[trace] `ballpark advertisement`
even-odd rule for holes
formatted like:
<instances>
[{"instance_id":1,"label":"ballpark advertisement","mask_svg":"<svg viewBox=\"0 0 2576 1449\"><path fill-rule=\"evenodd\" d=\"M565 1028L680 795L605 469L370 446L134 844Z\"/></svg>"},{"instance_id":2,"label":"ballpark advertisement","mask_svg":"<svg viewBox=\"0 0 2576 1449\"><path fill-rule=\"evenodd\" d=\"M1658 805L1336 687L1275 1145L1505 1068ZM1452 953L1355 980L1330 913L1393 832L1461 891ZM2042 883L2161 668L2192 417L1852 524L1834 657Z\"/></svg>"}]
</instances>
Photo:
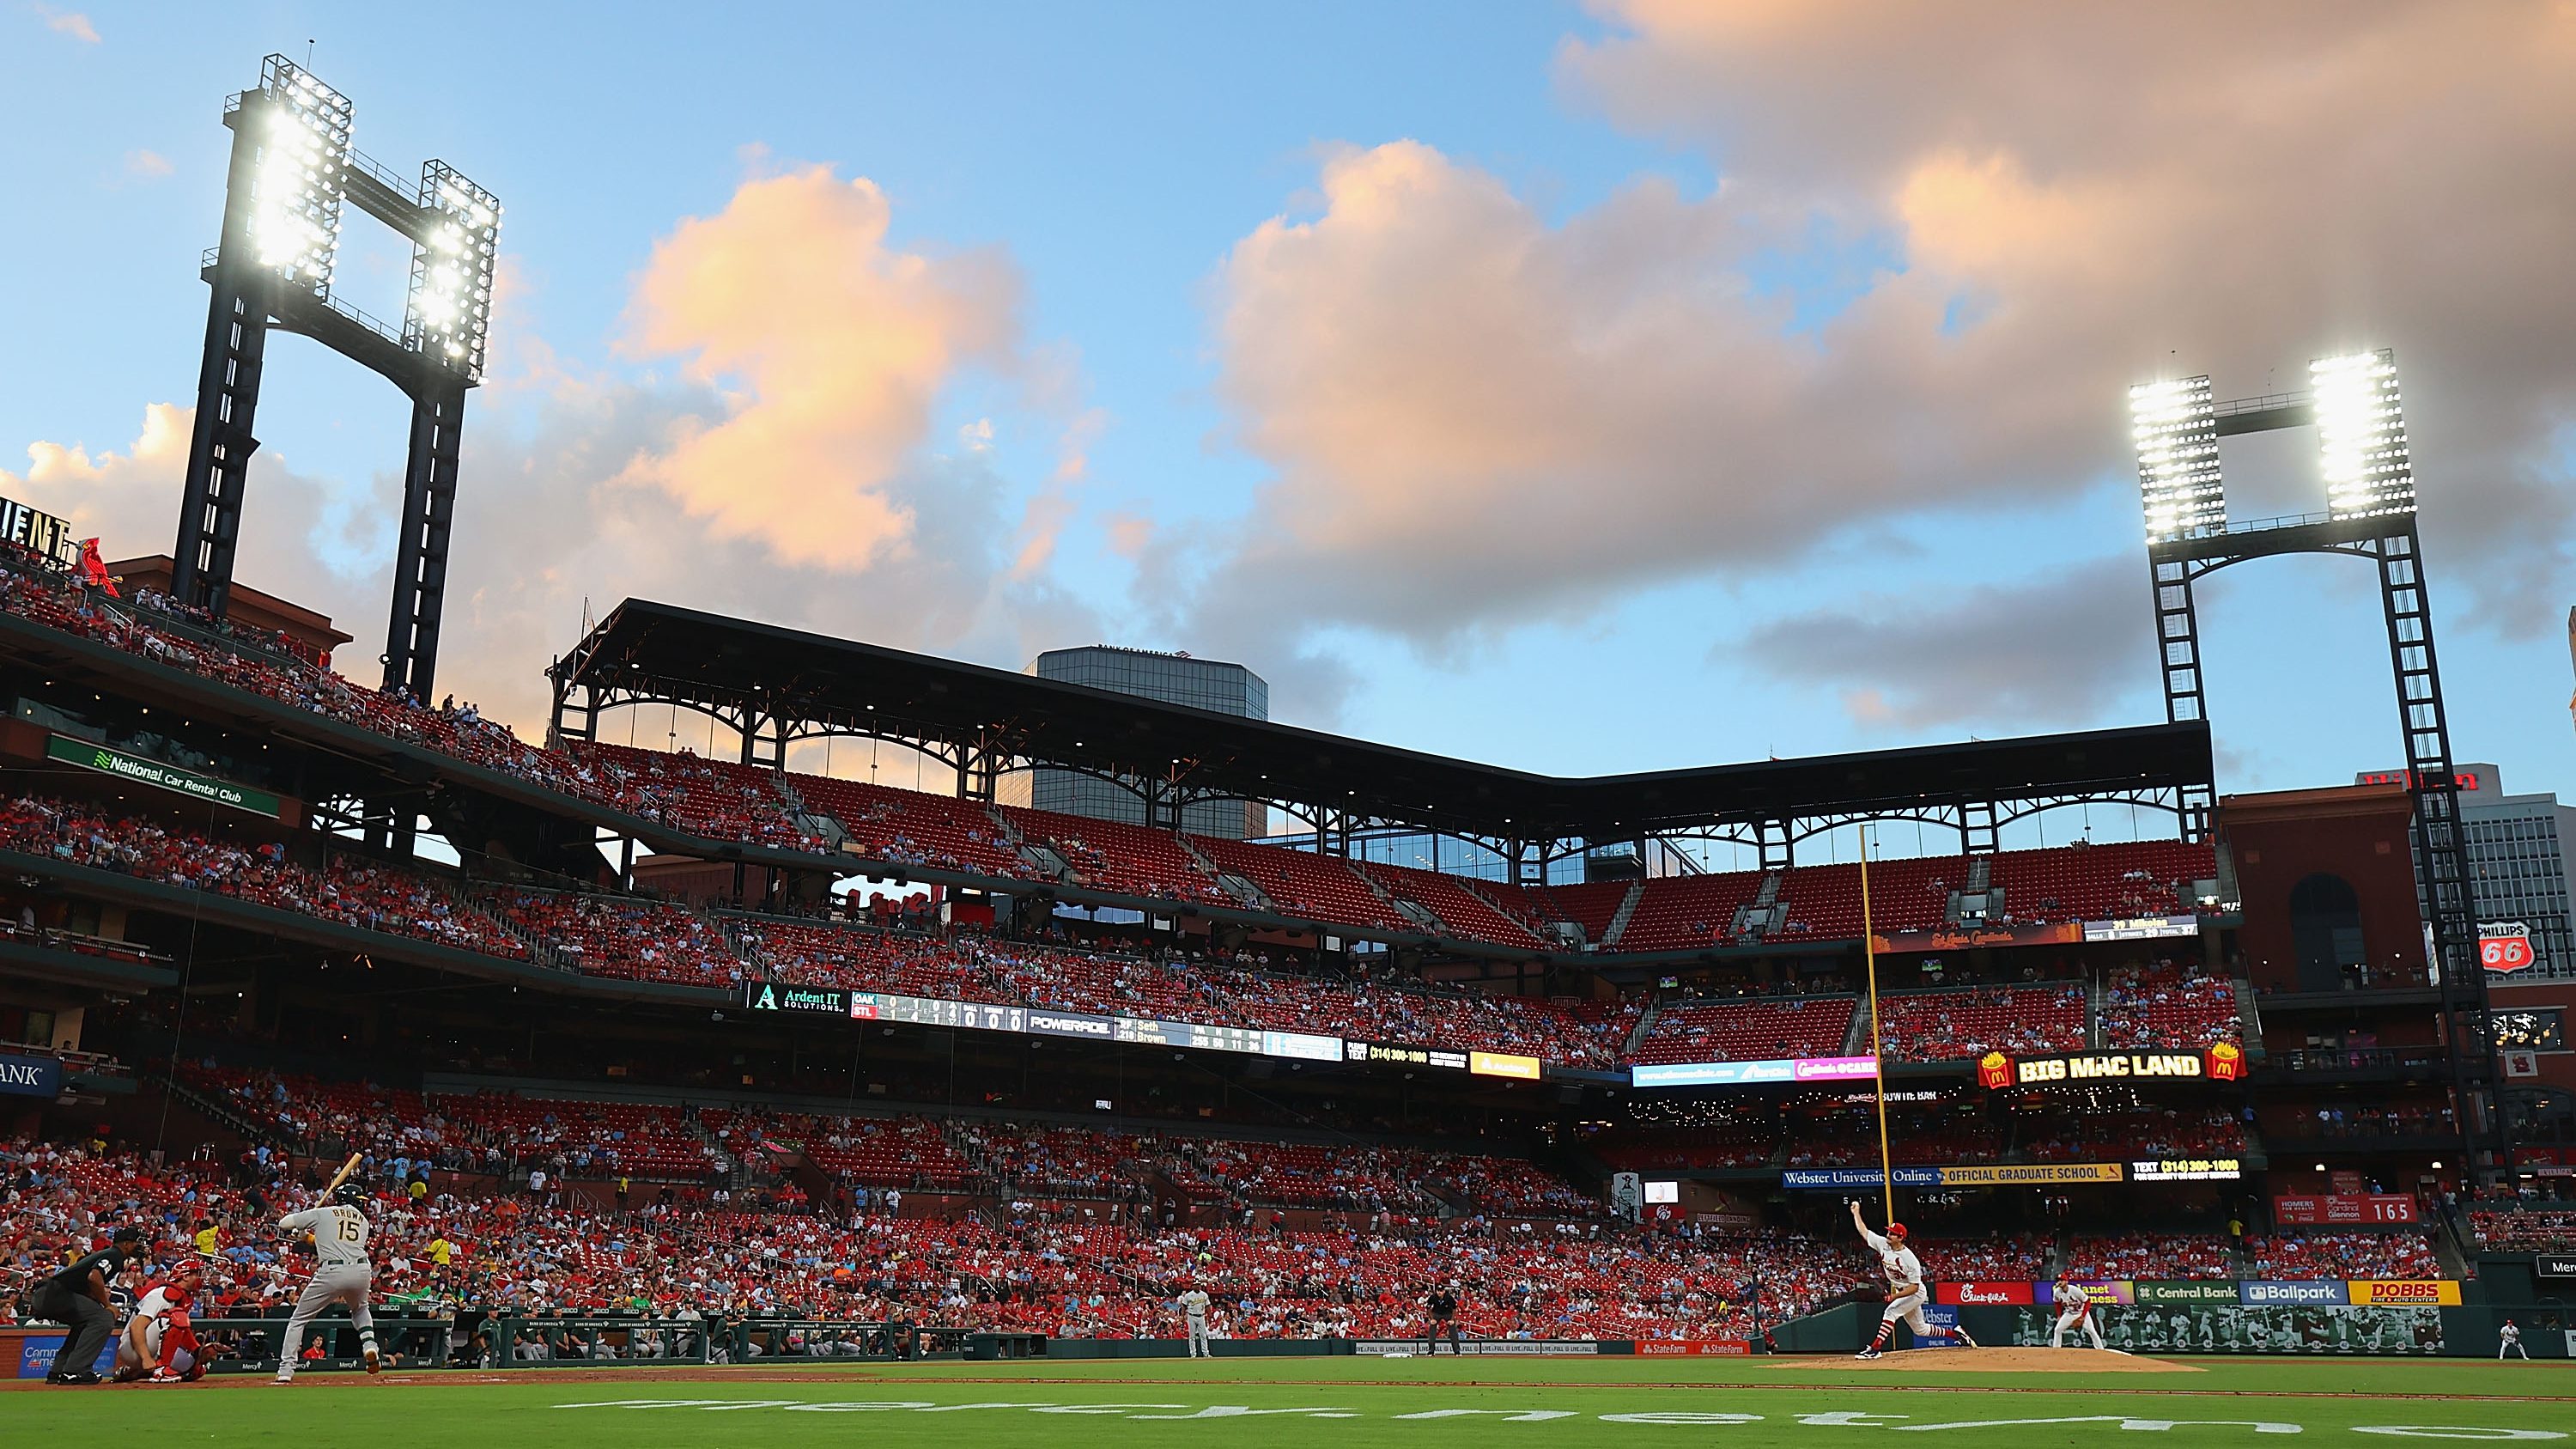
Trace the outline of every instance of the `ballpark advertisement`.
<instances>
[{"instance_id":1,"label":"ballpark advertisement","mask_svg":"<svg viewBox=\"0 0 2576 1449\"><path fill-rule=\"evenodd\" d=\"M2435 1306L2270 1305L2262 1306L2222 1303L2153 1303L2098 1312L2108 1347L2129 1352L2267 1355L2434 1356L2444 1351L2441 1311ZM2053 1327L2053 1308L2016 1308L2012 1342L2017 1346L2046 1347Z\"/></svg>"}]
</instances>

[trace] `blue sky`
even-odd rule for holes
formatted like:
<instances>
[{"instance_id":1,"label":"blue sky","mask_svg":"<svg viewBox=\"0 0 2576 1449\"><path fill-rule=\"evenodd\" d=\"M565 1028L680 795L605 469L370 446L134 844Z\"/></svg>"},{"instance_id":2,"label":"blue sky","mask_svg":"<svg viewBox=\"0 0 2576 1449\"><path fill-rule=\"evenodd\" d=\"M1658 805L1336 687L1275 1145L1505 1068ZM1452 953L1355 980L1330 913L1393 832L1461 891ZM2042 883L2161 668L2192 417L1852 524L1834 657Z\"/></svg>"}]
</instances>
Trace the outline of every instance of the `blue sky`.
<instances>
[{"instance_id":1,"label":"blue sky","mask_svg":"<svg viewBox=\"0 0 2576 1449\"><path fill-rule=\"evenodd\" d=\"M508 291L492 381L471 407L462 549L486 552L443 676L533 727L538 669L595 608L634 591L1013 666L1037 648L1099 640L1237 656L1272 678L1279 717L1533 769L1589 773L2160 720L2120 384L2162 370L2217 372L2220 396L2255 393L2343 345L2395 345L2407 376L2456 748L2524 789L2572 794L2566 639L2571 366L2542 345L2571 305L2530 235L2564 237L2564 199L2523 197L2565 142L2528 135L2568 22L2498 6L2538 36L2417 48L2401 78L2442 98L2365 136L2325 136L2205 72L2319 53L2321 68L2382 66L2405 10L2344 50L2291 30L2219 59L2102 42L2095 18L2014 25L2097 67L2090 94L1973 73L1997 44L1833 6L1778 24L1605 5L447 7L468 56L427 55L412 11L256 3L182 21L164 6L0 4L21 145L1 165L32 218L0 235L27 367L0 401L0 487L98 527L111 556L167 549L177 472L139 436L147 404L189 404L226 151L220 104L281 49L355 99L357 145L398 170L441 156L504 198ZM2203 596L2223 790L2326 784L2394 763L2398 737L2367 569L2300 560L2229 578ZM372 655L404 409L384 384L291 338L272 347L245 578L334 609ZM870 275L774 354L698 312L711 273L755 285L836 292L836 266ZM2261 170L2181 164L2212 138L2165 132L2167 107L2231 110L2229 144L2312 158L2313 195ZM2298 444L2228 454L2239 516L2299 510L2312 484ZM358 220L343 247L339 294L398 316L408 257ZM2352 171L2402 163L2440 183L2449 237L2360 202ZM917 384L918 403L879 425L849 421L833 397L780 398L803 370L852 378L851 414ZM836 554L797 537L809 495L815 518L896 518L876 544ZM894 325L913 258L951 300ZM776 464L760 485L684 475L709 456ZM882 197L882 238L847 204L861 177ZM702 218L700 271L679 266L685 219ZM796 333L794 296L763 306Z\"/></svg>"}]
</instances>

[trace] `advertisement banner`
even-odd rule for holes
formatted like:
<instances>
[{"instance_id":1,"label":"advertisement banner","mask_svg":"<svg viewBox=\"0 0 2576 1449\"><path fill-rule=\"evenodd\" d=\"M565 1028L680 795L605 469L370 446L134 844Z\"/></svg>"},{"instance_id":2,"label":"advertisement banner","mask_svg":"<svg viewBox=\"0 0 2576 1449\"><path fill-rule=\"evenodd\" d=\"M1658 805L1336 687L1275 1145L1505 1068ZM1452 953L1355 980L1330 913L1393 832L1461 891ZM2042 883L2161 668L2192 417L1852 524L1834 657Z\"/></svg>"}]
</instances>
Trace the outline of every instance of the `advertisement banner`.
<instances>
[{"instance_id":1,"label":"advertisement banner","mask_svg":"<svg viewBox=\"0 0 2576 1449\"><path fill-rule=\"evenodd\" d=\"M2273 1212L2276 1223L2285 1226L2353 1224L2410 1224L2418 1221L2415 1199L2399 1194L2365 1194L2357 1195L2286 1195L2273 1198Z\"/></svg>"},{"instance_id":2,"label":"advertisement banner","mask_svg":"<svg viewBox=\"0 0 2576 1449\"><path fill-rule=\"evenodd\" d=\"M1467 1356L1505 1357L1595 1357L1601 1354L1601 1343L1590 1340L1557 1341L1541 1340L1468 1340L1455 1346ZM1366 1356L1407 1356L1426 1352L1426 1341L1422 1339L1394 1340L1366 1339L1352 1342L1352 1352ZM1445 1341L1440 1346L1444 1354L1453 1346Z\"/></svg>"},{"instance_id":3,"label":"advertisement banner","mask_svg":"<svg viewBox=\"0 0 2576 1449\"><path fill-rule=\"evenodd\" d=\"M2547 1279L2576 1278L2576 1254L2560 1254L2545 1253L2534 1256L2534 1276Z\"/></svg>"},{"instance_id":4,"label":"advertisement banner","mask_svg":"<svg viewBox=\"0 0 2576 1449\"><path fill-rule=\"evenodd\" d=\"M2109 1347L2126 1352L2258 1355L2426 1356L2441 1355L2444 1345L2441 1309L2431 1306L2247 1306L2231 1303L2173 1303L2097 1312ZM2037 1347L2049 1344L2055 1318L2051 1307L2016 1309L2012 1344Z\"/></svg>"},{"instance_id":5,"label":"advertisement banner","mask_svg":"<svg viewBox=\"0 0 2576 1449\"><path fill-rule=\"evenodd\" d=\"M2136 1302L2135 1283L2125 1280L2079 1280L2077 1286L2085 1290L2089 1302L2098 1305L2131 1305ZM2034 1302L2043 1306L2053 1302L2053 1284L2034 1284ZM2224 1301L2234 1301L2233 1284L2225 1284L2228 1291Z\"/></svg>"},{"instance_id":6,"label":"advertisement banner","mask_svg":"<svg viewBox=\"0 0 2576 1449\"><path fill-rule=\"evenodd\" d=\"M841 1016L849 1014L849 994L845 989L804 987L770 982L748 982L745 988L747 1009L763 1011L805 1012Z\"/></svg>"},{"instance_id":7,"label":"advertisement banner","mask_svg":"<svg viewBox=\"0 0 2576 1449\"><path fill-rule=\"evenodd\" d=\"M2082 924L2070 922L1986 926L1969 928L1951 926L1919 931L1890 932L1873 937L1874 949L1880 953L1913 953L1959 951L1983 948L2053 944L2075 944L2084 940Z\"/></svg>"},{"instance_id":8,"label":"advertisement banner","mask_svg":"<svg viewBox=\"0 0 2576 1449\"><path fill-rule=\"evenodd\" d=\"M1878 1168L1828 1168L1824 1169L1785 1169L1782 1174L1783 1188L1795 1190L1838 1190L1876 1188L1882 1186L1882 1174ZM1895 1181L1898 1186L1929 1187L1941 1185L1940 1169L1901 1166L1894 1169Z\"/></svg>"},{"instance_id":9,"label":"advertisement banner","mask_svg":"<svg viewBox=\"0 0 2576 1449\"><path fill-rule=\"evenodd\" d=\"M2237 1285L2231 1280L2150 1280L2134 1282L2134 1302L2140 1305L2191 1304L2236 1304L2240 1302Z\"/></svg>"},{"instance_id":10,"label":"advertisement banner","mask_svg":"<svg viewBox=\"0 0 2576 1449\"><path fill-rule=\"evenodd\" d=\"M1690 1063L1641 1064L1631 1067L1631 1084L1636 1087L1725 1085L1867 1080L1877 1076L1875 1060L1869 1057L1822 1058Z\"/></svg>"},{"instance_id":11,"label":"advertisement banner","mask_svg":"<svg viewBox=\"0 0 2576 1449\"><path fill-rule=\"evenodd\" d=\"M50 1100L59 1096L61 1089L61 1063L58 1058L14 1053L0 1053L0 1094L31 1096Z\"/></svg>"},{"instance_id":12,"label":"advertisement banner","mask_svg":"<svg viewBox=\"0 0 2576 1449\"><path fill-rule=\"evenodd\" d=\"M1935 1285L1935 1302L1946 1305L2027 1305L2038 1301L2034 1296L2034 1284L2027 1281L2003 1282L1940 1282Z\"/></svg>"},{"instance_id":13,"label":"advertisement banner","mask_svg":"<svg viewBox=\"0 0 2576 1449\"><path fill-rule=\"evenodd\" d=\"M848 991L847 1012L851 1019L1216 1051L1320 1062L1340 1062L1346 1058L1345 1043L1338 1037L1230 1026L1102 1016L1038 1007L919 998L880 992ZM750 999L756 1003L759 987L750 988Z\"/></svg>"},{"instance_id":14,"label":"advertisement banner","mask_svg":"<svg viewBox=\"0 0 2576 1449\"><path fill-rule=\"evenodd\" d=\"M2149 1160L2133 1160L2129 1165L2131 1180L2141 1182L2166 1181L2239 1181L2243 1175L2241 1159L2231 1157L2220 1158L2173 1158Z\"/></svg>"},{"instance_id":15,"label":"advertisement banner","mask_svg":"<svg viewBox=\"0 0 2576 1449\"><path fill-rule=\"evenodd\" d=\"M1750 1356L1751 1348L1747 1340L1641 1340L1634 1343L1634 1352L1640 1356Z\"/></svg>"},{"instance_id":16,"label":"advertisement banner","mask_svg":"<svg viewBox=\"0 0 2576 1449\"><path fill-rule=\"evenodd\" d=\"M1474 1051L1469 1054L1470 1074L1533 1081L1541 1079L1542 1065L1538 1058L1528 1056L1484 1051Z\"/></svg>"},{"instance_id":17,"label":"advertisement banner","mask_svg":"<svg viewBox=\"0 0 2576 1449\"><path fill-rule=\"evenodd\" d=\"M16 1375L20 1379L41 1379L51 1372L54 1362L68 1335L58 1333L31 1335L19 1339L20 1352ZM105 1378L114 1372L117 1342L112 1336L91 1366L92 1371Z\"/></svg>"},{"instance_id":18,"label":"advertisement banner","mask_svg":"<svg viewBox=\"0 0 2576 1449\"><path fill-rule=\"evenodd\" d=\"M2479 927L2479 950L2481 962L2485 970L2499 974L2516 972L2535 964L2536 956L2530 940L2528 924L2521 922L2481 923Z\"/></svg>"},{"instance_id":19,"label":"advertisement banner","mask_svg":"<svg viewBox=\"0 0 2576 1449\"><path fill-rule=\"evenodd\" d=\"M13 500L0 498L0 537L40 554L65 568L79 567L82 550L70 524L62 519Z\"/></svg>"},{"instance_id":20,"label":"advertisement banner","mask_svg":"<svg viewBox=\"0 0 2576 1449\"><path fill-rule=\"evenodd\" d=\"M2199 923L2196 917L2185 915L2085 922L2082 927L2082 939L2087 942L2177 938L2198 936Z\"/></svg>"},{"instance_id":21,"label":"advertisement banner","mask_svg":"<svg viewBox=\"0 0 2576 1449\"><path fill-rule=\"evenodd\" d=\"M48 758L142 784L275 819L281 815L281 801L276 795L90 743L56 735L48 737L46 752Z\"/></svg>"},{"instance_id":22,"label":"advertisement banner","mask_svg":"<svg viewBox=\"0 0 2576 1449\"><path fill-rule=\"evenodd\" d=\"M2353 1280L2346 1284L2351 1304L2360 1305L2414 1305L2459 1306L2463 1303L2460 1283L2448 1280Z\"/></svg>"},{"instance_id":23,"label":"advertisement banner","mask_svg":"<svg viewBox=\"0 0 2576 1449\"><path fill-rule=\"evenodd\" d=\"M2078 1164L1991 1164L1944 1167L1937 1169L1939 1186L1959 1186L2042 1184L2093 1182L2121 1182L2124 1176L2122 1165L2115 1163L2082 1163Z\"/></svg>"},{"instance_id":24,"label":"advertisement banner","mask_svg":"<svg viewBox=\"0 0 2576 1449\"><path fill-rule=\"evenodd\" d=\"M1354 1040L1345 1042L1346 1057L1348 1061L1436 1068L1450 1070L1467 1070L1469 1065L1468 1053L1457 1051Z\"/></svg>"},{"instance_id":25,"label":"advertisement banner","mask_svg":"<svg viewBox=\"0 0 2576 1449\"><path fill-rule=\"evenodd\" d=\"M1996 1051L1978 1060L1979 1084L1988 1088L2078 1085L2109 1081L2234 1079L2241 1074L2242 1053L2230 1045L2226 1050L2226 1077L2213 1072L2210 1052L2192 1051L2082 1052L2013 1058Z\"/></svg>"},{"instance_id":26,"label":"advertisement banner","mask_svg":"<svg viewBox=\"0 0 2576 1449\"><path fill-rule=\"evenodd\" d=\"M2248 1306L2344 1306L2351 1302L2346 1281L2333 1280L2271 1281L2265 1280L2248 1280L2237 1283L2241 1303Z\"/></svg>"}]
</instances>

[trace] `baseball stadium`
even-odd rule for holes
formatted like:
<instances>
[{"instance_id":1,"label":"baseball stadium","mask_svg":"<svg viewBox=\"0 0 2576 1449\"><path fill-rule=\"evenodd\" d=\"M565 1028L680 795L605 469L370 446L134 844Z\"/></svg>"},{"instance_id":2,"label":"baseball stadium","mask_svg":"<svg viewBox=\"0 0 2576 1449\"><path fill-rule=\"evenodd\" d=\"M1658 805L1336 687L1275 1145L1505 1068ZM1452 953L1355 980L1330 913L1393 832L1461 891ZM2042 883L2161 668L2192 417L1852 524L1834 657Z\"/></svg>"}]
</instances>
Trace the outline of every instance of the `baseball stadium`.
<instances>
[{"instance_id":1,"label":"baseball stadium","mask_svg":"<svg viewBox=\"0 0 2576 1449\"><path fill-rule=\"evenodd\" d=\"M411 177L350 147L351 99L275 54L221 112L231 150L175 536L96 537L28 500L0 503L0 1421L11 1444L339 1442L365 1432L560 1449L652 1442L1178 1444L1241 1430L1287 1446L1816 1441L1922 1431L2010 1447L2120 1434L2558 1440L2576 1432L2576 1059L2564 1036L2576 978L2563 928L2499 919L2495 770L2454 757L2395 350L2351 345L2242 388L2182 368L2099 400L2100 429L2134 455L2160 717L2098 728L1608 774L1543 774L1268 719L1250 667L1141 648L1063 649L1019 671L622 590L543 647L543 720L489 719L438 682L449 561L487 544L456 526L466 399L484 380L504 204L444 160ZM266 348L280 335L390 380L412 407L385 650L375 664L287 578L236 578ZM2211 572L2298 555L2348 560L2349 606L2386 627L2388 754L2349 781L2237 792L2199 628ZM405 321L385 324L331 295L342 213L378 221L416 253ZM2231 519L2220 446L2259 434L2303 451L2313 507Z\"/></svg>"}]
</instances>

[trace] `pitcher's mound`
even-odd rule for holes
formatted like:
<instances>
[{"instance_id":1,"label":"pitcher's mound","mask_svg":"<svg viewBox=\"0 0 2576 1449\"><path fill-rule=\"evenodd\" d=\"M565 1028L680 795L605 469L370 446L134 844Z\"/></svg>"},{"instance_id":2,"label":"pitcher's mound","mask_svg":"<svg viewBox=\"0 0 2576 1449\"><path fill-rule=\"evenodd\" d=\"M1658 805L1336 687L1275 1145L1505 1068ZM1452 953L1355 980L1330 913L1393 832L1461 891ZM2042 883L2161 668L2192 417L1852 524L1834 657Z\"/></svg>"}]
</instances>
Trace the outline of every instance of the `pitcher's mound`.
<instances>
[{"instance_id":1,"label":"pitcher's mound","mask_svg":"<svg viewBox=\"0 0 2576 1449\"><path fill-rule=\"evenodd\" d=\"M2019 1347L1990 1347L1889 1352L1874 1360L1823 1359L1818 1362L1860 1371L1899 1372L2126 1373L2184 1373L2204 1371L2197 1367L2170 1361L2094 1349Z\"/></svg>"}]
</instances>

